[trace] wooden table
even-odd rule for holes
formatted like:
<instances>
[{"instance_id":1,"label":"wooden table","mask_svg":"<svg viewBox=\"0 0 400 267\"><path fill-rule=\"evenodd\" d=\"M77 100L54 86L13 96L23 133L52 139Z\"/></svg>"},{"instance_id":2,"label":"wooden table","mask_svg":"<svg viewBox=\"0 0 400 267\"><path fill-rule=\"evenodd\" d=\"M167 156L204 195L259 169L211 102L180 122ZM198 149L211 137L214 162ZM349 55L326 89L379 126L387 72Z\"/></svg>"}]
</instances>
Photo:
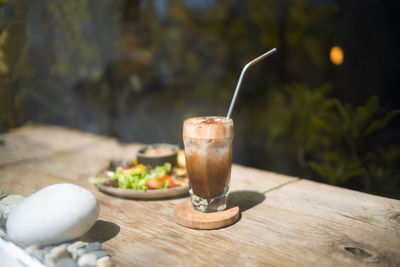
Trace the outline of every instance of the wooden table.
<instances>
[{"instance_id":1,"label":"wooden table","mask_svg":"<svg viewBox=\"0 0 400 267\"><path fill-rule=\"evenodd\" d=\"M241 218L235 225L217 230L191 230L175 224L173 216L174 207L184 199L142 201L117 198L101 193L92 185L88 183L88 179L102 169L113 158L132 158L140 144L122 145L113 139L53 126L36 125L19 128L0 136L0 188L7 193L28 195L48 185L67 182L82 186L94 193L100 202L100 217L95 226L83 239L103 241L113 260L121 266L304 266L400 266L400 201L371 195L265 171L234 165L232 170L231 187L232 200L241 207Z\"/></svg>"}]
</instances>

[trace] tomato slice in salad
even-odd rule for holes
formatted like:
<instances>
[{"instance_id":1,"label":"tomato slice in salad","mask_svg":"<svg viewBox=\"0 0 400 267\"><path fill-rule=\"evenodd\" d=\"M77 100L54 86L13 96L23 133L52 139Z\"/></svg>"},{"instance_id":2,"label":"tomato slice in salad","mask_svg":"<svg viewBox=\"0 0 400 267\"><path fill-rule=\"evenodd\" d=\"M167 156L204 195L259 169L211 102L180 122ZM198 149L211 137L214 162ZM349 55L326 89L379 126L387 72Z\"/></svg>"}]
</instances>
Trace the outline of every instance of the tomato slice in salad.
<instances>
[{"instance_id":1,"label":"tomato slice in salad","mask_svg":"<svg viewBox=\"0 0 400 267\"><path fill-rule=\"evenodd\" d=\"M146 185L149 190L155 189L170 188L176 187L178 186L174 181L173 177L170 176L166 174L160 178L155 178L151 180L146 181Z\"/></svg>"},{"instance_id":2,"label":"tomato slice in salad","mask_svg":"<svg viewBox=\"0 0 400 267\"><path fill-rule=\"evenodd\" d=\"M167 188L172 188L177 186L177 184L175 184L174 179L170 176L166 174L161 178L161 181L164 183L162 184L167 183L167 187L166 185Z\"/></svg>"},{"instance_id":3,"label":"tomato slice in salad","mask_svg":"<svg viewBox=\"0 0 400 267\"><path fill-rule=\"evenodd\" d=\"M161 187L162 187L163 183L159 178L154 178L154 179L146 181L146 185L149 190L153 189L157 189Z\"/></svg>"}]
</instances>

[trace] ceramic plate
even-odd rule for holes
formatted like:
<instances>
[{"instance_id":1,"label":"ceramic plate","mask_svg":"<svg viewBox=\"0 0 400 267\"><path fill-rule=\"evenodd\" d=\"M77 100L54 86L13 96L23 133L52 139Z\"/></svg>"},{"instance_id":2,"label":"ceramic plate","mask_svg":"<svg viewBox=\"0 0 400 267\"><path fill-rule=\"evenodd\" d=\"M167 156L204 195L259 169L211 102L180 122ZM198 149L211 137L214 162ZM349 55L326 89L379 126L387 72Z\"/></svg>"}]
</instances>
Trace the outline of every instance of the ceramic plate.
<instances>
[{"instance_id":1,"label":"ceramic plate","mask_svg":"<svg viewBox=\"0 0 400 267\"><path fill-rule=\"evenodd\" d=\"M113 195L127 198L138 199L154 199L172 197L182 195L188 193L189 189L187 182L182 182L183 186L166 189L144 191L124 189L109 186L101 185L96 185L100 191Z\"/></svg>"}]
</instances>

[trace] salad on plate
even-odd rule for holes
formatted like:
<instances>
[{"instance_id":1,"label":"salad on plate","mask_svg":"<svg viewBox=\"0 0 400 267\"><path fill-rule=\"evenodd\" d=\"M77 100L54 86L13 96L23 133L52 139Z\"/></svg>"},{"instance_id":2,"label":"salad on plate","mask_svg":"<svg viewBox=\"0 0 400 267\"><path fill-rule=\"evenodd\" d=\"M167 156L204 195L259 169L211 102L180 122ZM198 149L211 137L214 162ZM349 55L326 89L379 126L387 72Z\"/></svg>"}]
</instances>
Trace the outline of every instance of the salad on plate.
<instances>
[{"instance_id":1,"label":"salad on plate","mask_svg":"<svg viewBox=\"0 0 400 267\"><path fill-rule=\"evenodd\" d=\"M112 161L109 168L95 177L90 178L89 180L92 184L112 187L121 189L143 191L168 189L178 187L187 186L187 182L185 178L178 176L180 171L172 170L172 165L168 162L164 163L164 165L153 168L140 164L128 164L123 161Z\"/></svg>"}]
</instances>

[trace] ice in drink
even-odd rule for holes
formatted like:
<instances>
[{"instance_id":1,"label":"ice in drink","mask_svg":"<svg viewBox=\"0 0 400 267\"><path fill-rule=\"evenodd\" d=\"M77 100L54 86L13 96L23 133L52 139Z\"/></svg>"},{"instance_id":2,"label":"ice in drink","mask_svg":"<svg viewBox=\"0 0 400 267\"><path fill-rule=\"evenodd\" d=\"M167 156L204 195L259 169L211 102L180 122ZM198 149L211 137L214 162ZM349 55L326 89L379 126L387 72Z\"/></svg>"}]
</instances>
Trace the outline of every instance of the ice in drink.
<instances>
[{"instance_id":1,"label":"ice in drink","mask_svg":"<svg viewBox=\"0 0 400 267\"><path fill-rule=\"evenodd\" d=\"M183 136L185 147L186 164L187 172L190 184L190 191L193 207L198 210L206 212L220 211L226 208L229 187L232 157L233 123L232 119L223 117L199 117L188 119L184 121Z\"/></svg>"}]
</instances>

